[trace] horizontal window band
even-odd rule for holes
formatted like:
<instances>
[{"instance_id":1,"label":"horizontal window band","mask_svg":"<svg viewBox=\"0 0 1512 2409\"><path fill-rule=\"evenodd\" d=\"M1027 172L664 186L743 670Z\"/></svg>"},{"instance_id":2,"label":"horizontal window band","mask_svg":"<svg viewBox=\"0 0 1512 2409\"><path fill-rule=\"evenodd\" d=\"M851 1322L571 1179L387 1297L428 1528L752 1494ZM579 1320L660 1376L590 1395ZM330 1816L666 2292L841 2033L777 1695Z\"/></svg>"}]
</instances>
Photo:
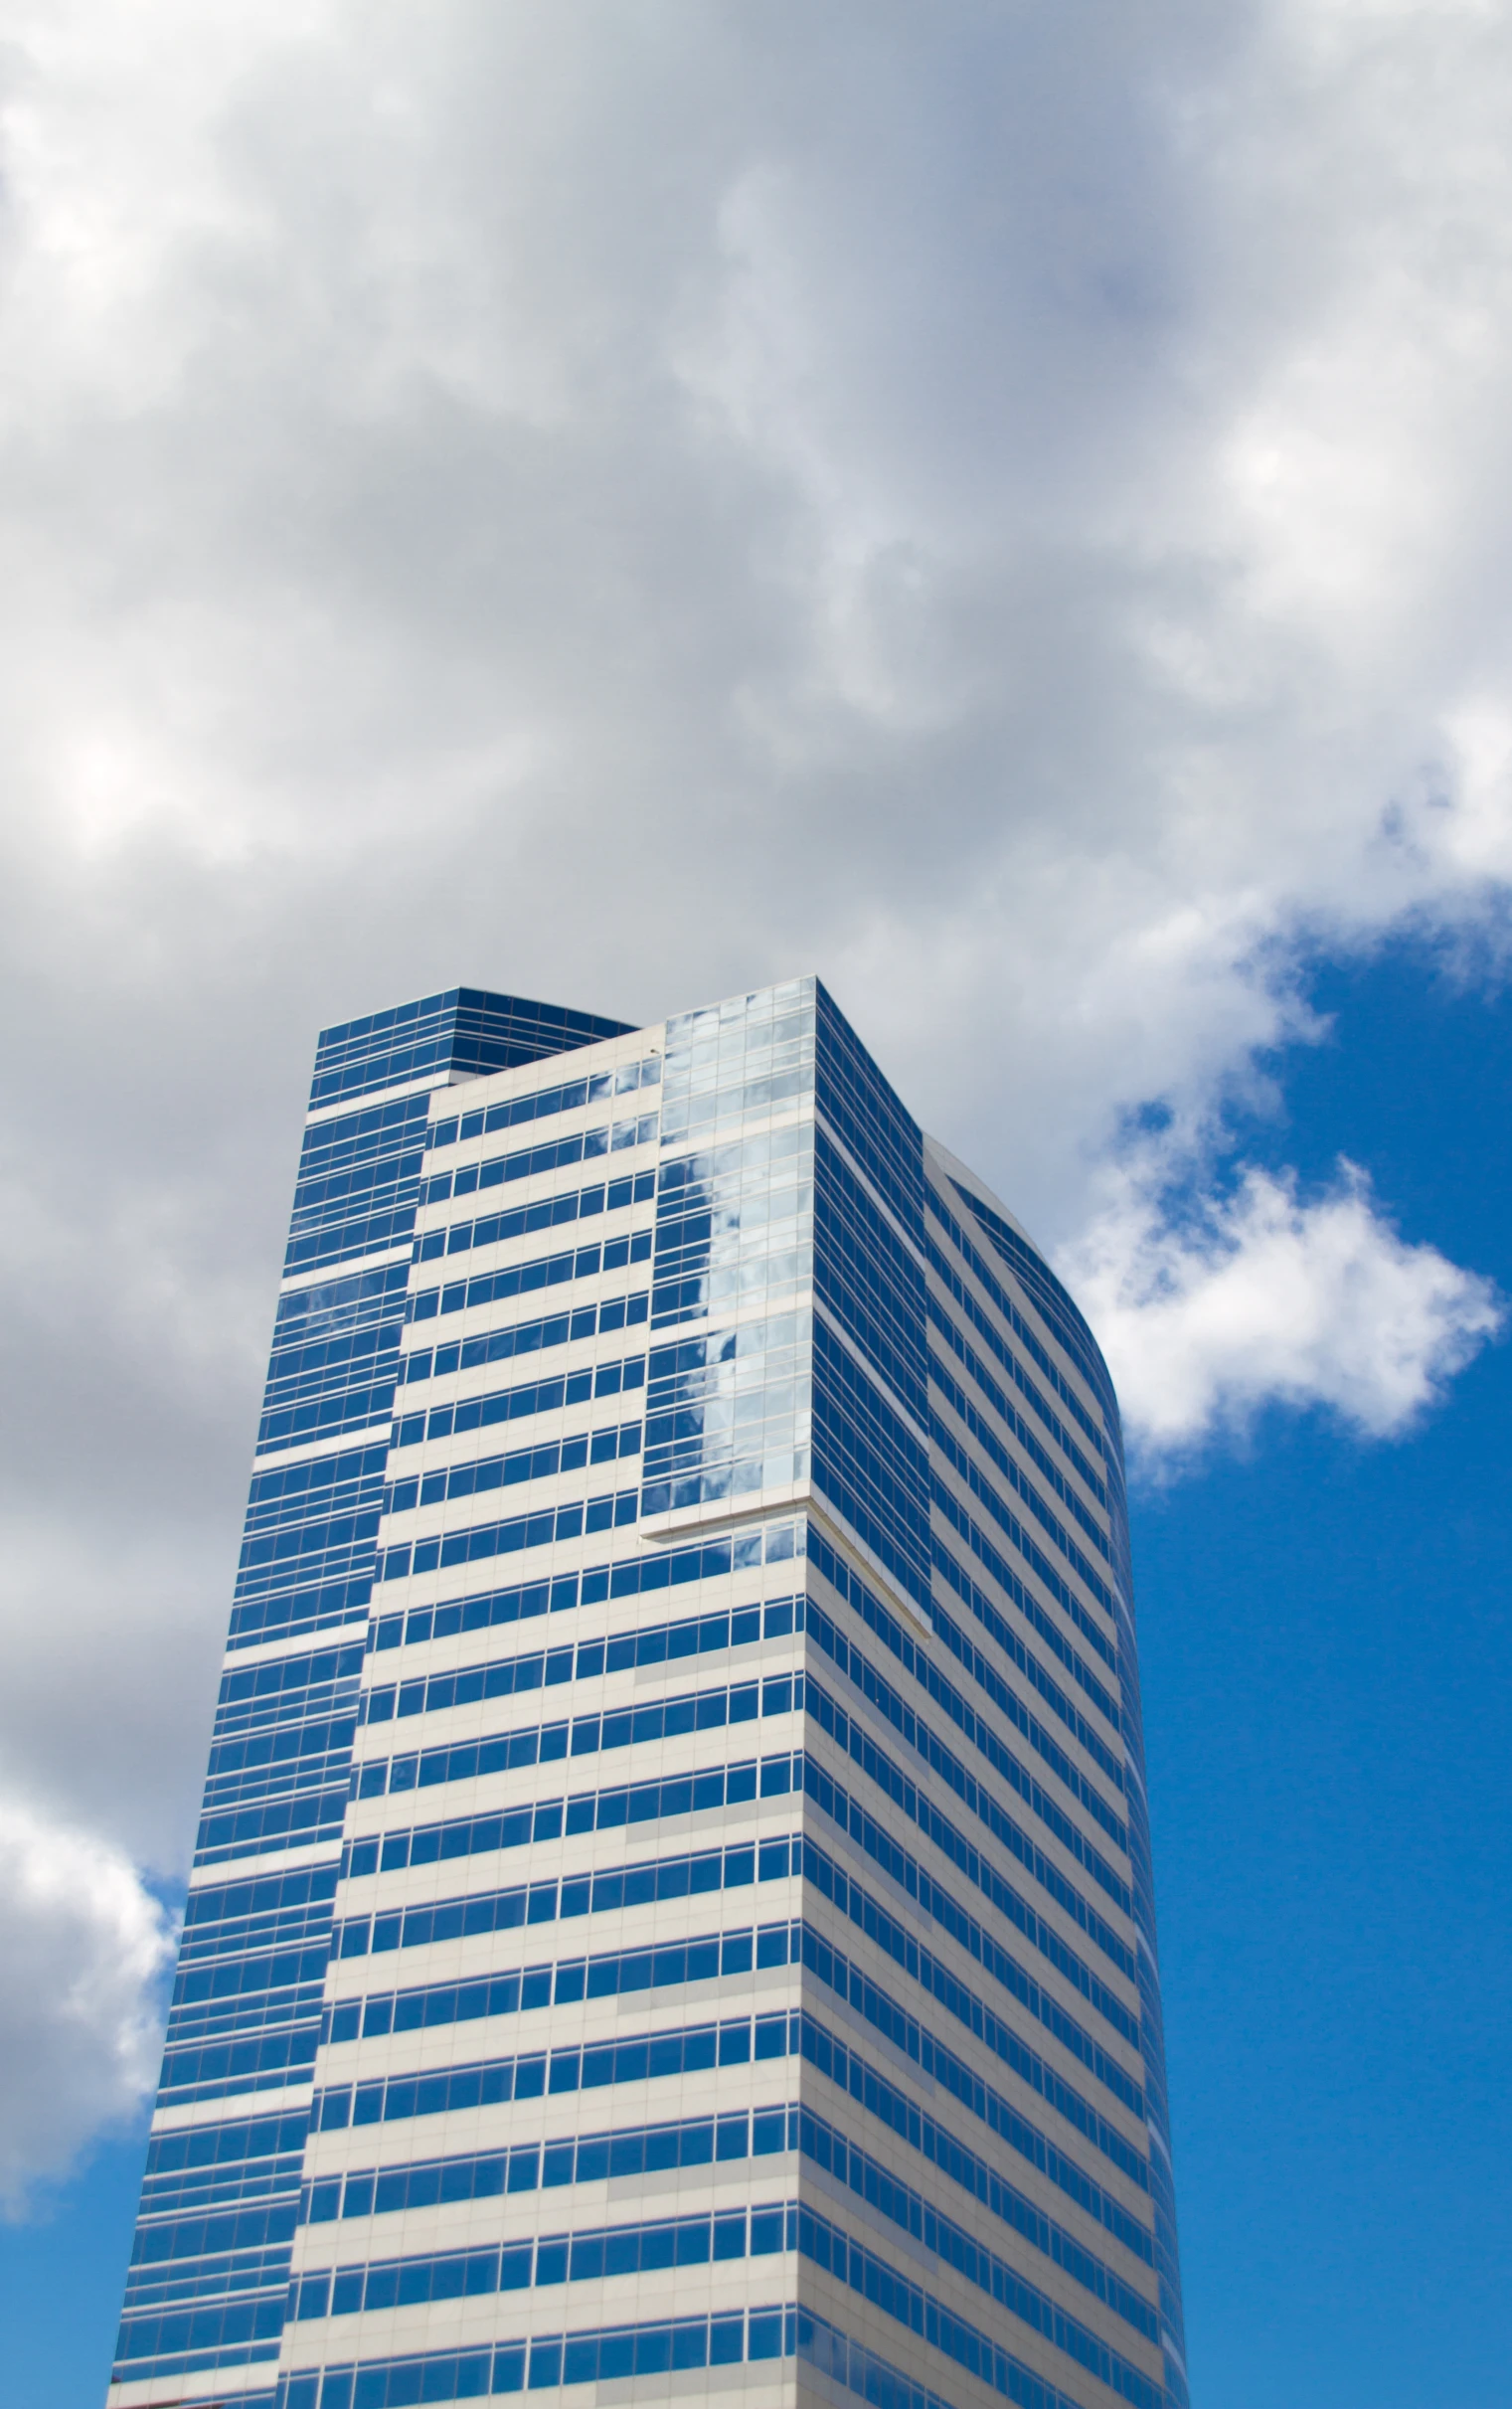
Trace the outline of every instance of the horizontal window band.
<instances>
[{"instance_id":1,"label":"horizontal window band","mask_svg":"<svg viewBox=\"0 0 1512 2409\"><path fill-rule=\"evenodd\" d=\"M785 1518L682 1547L669 1547L651 1555L471 1596L382 1617L371 1626L372 1642L379 1650L416 1644L457 1633L497 1627L622 1597L650 1594L772 1563L788 1564L803 1554L807 1524Z\"/></svg>"},{"instance_id":2,"label":"horizontal window band","mask_svg":"<svg viewBox=\"0 0 1512 2409\"><path fill-rule=\"evenodd\" d=\"M232 1668L223 1675L219 1691L218 1718L236 1712L253 1713L291 1694L303 1695L360 1674L366 1650L360 1641L281 1656L259 1664Z\"/></svg>"},{"instance_id":3,"label":"horizontal window band","mask_svg":"<svg viewBox=\"0 0 1512 2409\"><path fill-rule=\"evenodd\" d=\"M393 1427L392 1448L405 1449L427 1439L438 1440L608 1396L635 1391L645 1386L645 1357L640 1355L523 1384L401 1418Z\"/></svg>"},{"instance_id":4,"label":"horizontal window band","mask_svg":"<svg viewBox=\"0 0 1512 2409\"><path fill-rule=\"evenodd\" d=\"M279 2113L271 2116L236 2119L229 2122L186 2127L149 2138L144 2178L147 2182L258 2159L278 2160L291 2154L296 2164L302 2163L302 2151L310 2127L308 2115Z\"/></svg>"},{"instance_id":5,"label":"horizontal window band","mask_svg":"<svg viewBox=\"0 0 1512 2409\"><path fill-rule=\"evenodd\" d=\"M416 2208L546 2190L659 2171L708 2166L789 2151L798 2146L798 2107L784 2103L774 2107L595 2133L434 2160L405 2160L388 2166L357 2168L305 2184L298 2221L316 2224L401 2213ZM186 2255L207 2219L185 2226Z\"/></svg>"},{"instance_id":6,"label":"horizontal window band","mask_svg":"<svg viewBox=\"0 0 1512 2409\"><path fill-rule=\"evenodd\" d=\"M308 1578L305 1558L326 1558L330 1566L347 1561L357 1571L360 1557L371 1563L381 1518L382 1479L374 1479L364 1484L370 1496L360 1508L310 1521L302 1521L289 1528L260 1529L244 1543L235 1594L241 1599Z\"/></svg>"},{"instance_id":7,"label":"horizontal window band","mask_svg":"<svg viewBox=\"0 0 1512 2409\"><path fill-rule=\"evenodd\" d=\"M337 1389L302 1404L265 1412L259 1425L257 1454L272 1453L347 1431L358 1431L389 1419L393 1412L400 1362L397 1332L382 1379L375 1364L373 1385Z\"/></svg>"},{"instance_id":8,"label":"horizontal window band","mask_svg":"<svg viewBox=\"0 0 1512 2409\"><path fill-rule=\"evenodd\" d=\"M388 1548L379 1554L376 1579L382 1583L525 1550L635 1523L639 1510L639 1487L536 1511L525 1515Z\"/></svg>"},{"instance_id":9,"label":"horizontal window band","mask_svg":"<svg viewBox=\"0 0 1512 2409\"><path fill-rule=\"evenodd\" d=\"M446 2067L416 2075L396 2075L323 2090L315 2099L310 2130L344 2130L549 2096L568 2095L623 2084L653 2081L690 2072L782 2059L798 2047L798 2018L784 2009L776 2014L747 2015L667 2031Z\"/></svg>"},{"instance_id":10,"label":"horizontal window band","mask_svg":"<svg viewBox=\"0 0 1512 2409\"><path fill-rule=\"evenodd\" d=\"M371 1258L412 1244L418 1208L420 1181L416 1171L395 1192L395 1202L384 1209L376 1209L344 1221L331 1220L291 1237L286 1248L283 1270L284 1279Z\"/></svg>"},{"instance_id":11,"label":"horizontal window band","mask_svg":"<svg viewBox=\"0 0 1512 2409\"><path fill-rule=\"evenodd\" d=\"M587 1246L442 1286L414 1291L407 1309L407 1321L415 1323L592 1278L649 1260L652 1234L643 1232Z\"/></svg>"},{"instance_id":12,"label":"horizontal window band","mask_svg":"<svg viewBox=\"0 0 1512 2409\"><path fill-rule=\"evenodd\" d=\"M344 1768L340 1786L326 1791L301 1794L204 1816L196 1839L195 1866L211 1866L258 1851L340 1838L350 1792L350 1777Z\"/></svg>"},{"instance_id":13,"label":"horizontal window band","mask_svg":"<svg viewBox=\"0 0 1512 2409\"><path fill-rule=\"evenodd\" d=\"M386 1440L306 1460L296 1464L255 1472L251 1484L247 1531L290 1519L316 1518L332 1509L329 1503L322 1504L323 1490L351 1487L355 1496L375 1476L381 1483L388 1453Z\"/></svg>"},{"instance_id":14,"label":"horizontal window band","mask_svg":"<svg viewBox=\"0 0 1512 2409\"><path fill-rule=\"evenodd\" d=\"M290 2286L289 2317L292 2323L423 2304L643 2274L685 2266L707 2266L783 2253L796 2245L796 2203L778 2204L618 2225L467 2251L374 2262L306 2275Z\"/></svg>"},{"instance_id":15,"label":"horizontal window band","mask_svg":"<svg viewBox=\"0 0 1512 2409\"><path fill-rule=\"evenodd\" d=\"M233 1607L228 1645L233 1650L240 1644L253 1645L280 1637L291 1638L350 1624L366 1616L375 1583L370 1563L368 1571L348 1579L326 1582L247 1600Z\"/></svg>"},{"instance_id":16,"label":"horizontal window band","mask_svg":"<svg viewBox=\"0 0 1512 2409\"><path fill-rule=\"evenodd\" d=\"M422 1263L552 1229L627 1209L653 1198L656 1174L648 1172L558 1194L517 1207L425 1230L416 1242L415 1261ZM453 1193L448 1181L431 1180L423 1200L428 1203ZM470 1191L459 1186L454 1192L459 1196Z\"/></svg>"},{"instance_id":17,"label":"horizontal window band","mask_svg":"<svg viewBox=\"0 0 1512 2409\"><path fill-rule=\"evenodd\" d=\"M435 1151L510 1127L659 1085L662 1066L660 1056L650 1056L638 1063L629 1063L607 1072L436 1120L426 1135L427 1150Z\"/></svg>"},{"instance_id":18,"label":"horizontal window band","mask_svg":"<svg viewBox=\"0 0 1512 2409\"><path fill-rule=\"evenodd\" d=\"M644 1323L649 1311L649 1297L645 1292L606 1300L432 1348L414 1350L401 1357L401 1387L461 1370L466 1370Z\"/></svg>"},{"instance_id":19,"label":"horizontal window band","mask_svg":"<svg viewBox=\"0 0 1512 2409\"><path fill-rule=\"evenodd\" d=\"M357 1800L392 1795L507 1770L580 1758L692 1731L723 1729L769 1716L803 1711L803 1675L789 1672L721 1687L433 1748L408 1756L371 1761L353 1768L352 1791Z\"/></svg>"},{"instance_id":20,"label":"horizontal window band","mask_svg":"<svg viewBox=\"0 0 1512 2409\"><path fill-rule=\"evenodd\" d=\"M479 1459L389 1482L382 1490L382 1512L389 1518L420 1508L585 1468L591 1464L639 1456L642 1425L637 1421L607 1426L493 1457Z\"/></svg>"},{"instance_id":21,"label":"horizontal window band","mask_svg":"<svg viewBox=\"0 0 1512 2409\"><path fill-rule=\"evenodd\" d=\"M427 1863L444 1863L595 1830L624 1828L764 1798L786 1796L802 1784L803 1757L786 1750L776 1756L709 1768L704 1771L526 1804L521 1807L350 1840L343 1851L342 1875L347 1881Z\"/></svg>"},{"instance_id":22,"label":"horizontal window band","mask_svg":"<svg viewBox=\"0 0 1512 2409\"><path fill-rule=\"evenodd\" d=\"M515 1695L623 1670L680 1660L804 1631L805 1601L789 1598L751 1607L656 1625L514 1657L494 1658L395 1684L376 1684L366 1691L361 1719L367 1727L502 1695ZM403 1633L390 1641L382 1625L376 1645L399 1644ZM418 1609L409 1620L413 1623L427 1611Z\"/></svg>"},{"instance_id":23,"label":"horizontal window band","mask_svg":"<svg viewBox=\"0 0 1512 2409\"><path fill-rule=\"evenodd\" d=\"M424 1185L426 1202L482 1191L654 1142L659 1133L659 1116L656 1112L582 1130L493 1157L451 1173L434 1174Z\"/></svg>"},{"instance_id":24,"label":"horizontal window band","mask_svg":"<svg viewBox=\"0 0 1512 2409\"><path fill-rule=\"evenodd\" d=\"M534 1966L466 1980L432 1984L339 2001L325 2009L320 2034L322 2045L528 2012L532 2009L750 1974L756 1968L786 1966L790 1961L790 1930L786 1920L767 1926L702 1936L691 1941Z\"/></svg>"},{"instance_id":25,"label":"horizontal window band","mask_svg":"<svg viewBox=\"0 0 1512 2409\"><path fill-rule=\"evenodd\" d=\"M503 1890L418 1905L372 1916L349 1916L336 1928L330 1957L343 1961L461 1938L532 1928L659 1900L689 1898L787 1878L801 1867L800 1842L785 1835L601 1872L519 1885Z\"/></svg>"},{"instance_id":26,"label":"horizontal window band","mask_svg":"<svg viewBox=\"0 0 1512 2409\"><path fill-rule=\"evenodd\" d=\"M311 2081L322 2021L316 2015L290 2030L228 2037L179 2050L165 2048L160 2077L158 2104L214 2097L234 2098L261 2089L276 2089Z\"/></svg>"},{"instance_id":27,"label":"horizontal window band","mask_svg":"<svg viewBox=\"0 0 1512 2409\"><path fill-rule=\"evenodd\" d=\"M405 2409L418 2402L439 2402L618 2379L662 2377L680 2371L793 2357L801 2324L812 2324L793 2308L779 2305L687 2320L612 2326L488 2345L464 2351L435 2353L287 2374L280 2379L274 2409ZM945 2409L930 2396L898 2402L898 2409ZM833 2344L826 2346L826 2364L834 2356Z\"/></svg>"}]
</instances>

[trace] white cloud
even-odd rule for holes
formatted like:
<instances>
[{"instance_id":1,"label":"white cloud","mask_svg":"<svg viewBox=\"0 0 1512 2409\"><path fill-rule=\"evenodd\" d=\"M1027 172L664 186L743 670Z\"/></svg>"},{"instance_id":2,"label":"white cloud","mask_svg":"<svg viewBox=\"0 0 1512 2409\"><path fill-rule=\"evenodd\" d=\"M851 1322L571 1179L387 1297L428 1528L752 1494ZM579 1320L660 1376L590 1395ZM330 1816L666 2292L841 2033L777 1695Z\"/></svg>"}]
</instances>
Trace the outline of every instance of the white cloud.
<instances>
[{"instance_id":1,"label":"white cloud","mask_svg":"<svg viewBox=\"0 0 1512 2409\"><path fill-rule=\"evenodd\" d=\"M1262 1180L1183 1221L1166 1294L1149 1276L1160 1219L1123 1147L1145 1105L1211 1128L1266 1051L1308 1039L1306 963L1418 931L1466 961L1502 942L1512 870L1512 20L1478 1L1260 0L1253 6L885 9L455 0L427 9L17 0L0 65L0 1001L14 1038L0 1067L4 1381L26 1405L0 1472L0 1635L14 1679L0 1725L26 1798L160 1868L183 1863L313 1029L460 978L646 1018L759 979L817 967L929 1123L1092 1280L1129 1351L1130 1419L1187 1436L1271 1397L1327 1403L1366 1430L1395 1429L1485 1329L1475 1284L1340 1195L1304 1206ZM1241 1291L1261 1256L1305 1297L1325 1244L1343 1248L1371 1312L1268 1348L1244 1334ZM1191 1332L1223 1312L1242 1330L1227 1350ZM1103 1221L1110 1165L1133 1185Z\"/></svg>"},{"instance_id":2,"label":"white cloud","mask_svg":"<svg viewBox=\"0 0 1512 2409\"><path fill-rule=\"evenodd\" d=\"M155 2080L161 2040L158 1987L175 1946L172 1922L142 1884L128 1856L108 1839L44 1818L27 1802L0 1796L0 2213L20 2214L37 2180L64 2175L91 2135L135 2111Z\"/></svg>"},{"instance_id":3,"label":"white cloud","mask_svg":"<svg viewBox=\"0 0 1512 2409\"><path fill-rule=\"evenodd\" d=\"M1325 1409L1371 1440L1400 1437L1479 1348L1502 1328L1506 1313L1489 1283L1453 1265L1428 1244L1408 1245L1374 1209L1367 1179L1357 1167L1342 1160L1334 1188L1312 1201L1300 1201L1295 1179L1249 1167L1226 1198L1210 1198L1184 1223L1167 1217L1159 1184L1125 1170L1114 1195L1060 1263L1103 1345L1136 1455L1147 1466L1178 1458L1223 1428L1242 1430L1266 1404Z\"/></svg>"}]
</instances>

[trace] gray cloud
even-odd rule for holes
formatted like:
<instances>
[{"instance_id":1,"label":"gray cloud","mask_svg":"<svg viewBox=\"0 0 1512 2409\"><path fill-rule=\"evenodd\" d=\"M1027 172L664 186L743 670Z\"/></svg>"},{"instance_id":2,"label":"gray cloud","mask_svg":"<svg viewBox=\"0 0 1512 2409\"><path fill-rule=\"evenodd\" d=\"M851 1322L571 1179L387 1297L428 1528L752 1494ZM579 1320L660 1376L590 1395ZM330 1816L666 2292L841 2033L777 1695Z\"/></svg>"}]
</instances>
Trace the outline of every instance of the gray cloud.
<instances>
[{"instance_id":1,"label":"gray cloud","mask_svg":"<svg viewBox=\"0 0 1512 2409\"><path fill-rule=\"evenodd\" d=\"M1145 1277L1168 1193L1202 1191L1225 1110L1264 1048L1308 1034L1304 963L1406 927L1497 948L1512 863L1512 694L1508 693L1512 31L1496 9L1268 4L1231 10L586 7L267 10L69 2L14 14L0 73L0 571L5 1086L6 1641L0 1770L27 1810L162 1870L183 1862L314 1028L460 979L641 1016L818 966L904 1089L1068 1259L1093 1265L1121 1328L1161 1302ZM1484 1293L1398 1244L1362 1190L1350 1232L1395 1352L1356 1347L1337 1409L1384 1430L1490 1326ZM1166 1312L1150 1330L1187 1445L1236 1397L1328 1396L1296 1364ZM1277 1208L1217 1218L1216 1262L1276 1241ZM1154 1100L1169 1114L1159 1158L1125 1152L1129 1114ZM1338 1245L1342 1223L1300 1208L1288 1245Z\"/></svg>"}]
</instances>

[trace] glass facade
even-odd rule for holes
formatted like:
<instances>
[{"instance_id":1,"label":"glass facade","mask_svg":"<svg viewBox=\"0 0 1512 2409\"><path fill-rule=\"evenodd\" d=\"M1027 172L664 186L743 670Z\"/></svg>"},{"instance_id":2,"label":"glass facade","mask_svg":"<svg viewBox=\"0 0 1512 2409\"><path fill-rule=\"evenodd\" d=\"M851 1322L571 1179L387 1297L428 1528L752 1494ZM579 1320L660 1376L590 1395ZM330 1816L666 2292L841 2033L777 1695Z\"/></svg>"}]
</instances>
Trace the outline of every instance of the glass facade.
<instances>
[{"instance_id":1,"label":"glass facade","mask_svg":"<svg viewBox=\"0 0 1512 2409\"><path fill-rule=\"evenodd\" d=\"M921 1131L818 981L810 977L640 1029L464 988L329 1031L320 1039L157 2105L110 2395L111 2408L367 2409L527 2391L618 2400L835 2401L1038 2409L1187 2409L1120 1430L1106 1367L1072 1299L994 1197Z\"/></svg>"}]
</instances>

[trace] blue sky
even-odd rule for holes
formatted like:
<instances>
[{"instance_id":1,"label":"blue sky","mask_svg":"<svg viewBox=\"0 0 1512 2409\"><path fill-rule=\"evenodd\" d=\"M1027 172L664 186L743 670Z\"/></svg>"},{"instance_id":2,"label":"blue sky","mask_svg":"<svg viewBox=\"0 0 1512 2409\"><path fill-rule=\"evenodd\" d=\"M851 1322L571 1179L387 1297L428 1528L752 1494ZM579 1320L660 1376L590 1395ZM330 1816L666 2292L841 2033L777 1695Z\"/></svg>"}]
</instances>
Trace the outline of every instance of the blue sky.
<instances>
[{"instance_id":1,"label":"blue sky","mask_svg":"<svg viewBox=\"0 0 1512 2409\"><path fill-rule=\"evenodd\" d=\"M1506 1571L1512 1516L1502 1465L1512 1419L1512 1360L1501 1346L1462 1375L1451 1404L1406 1443L1362 1448L1310 1418L1265 1417L1248 1448L1213 1457L1194 1477L1140 1500L1136 1523L1143 1667L1156 1798L1169 2050L1175 2067L1184 2252L1199 2396L1211 2403L1495 2401L1506 2397L1509 2098L1501 2070L1512 1970L1506 1906L1512 1826L1505 1739L1512 1696L1512 1625ZM1502 1113L1512 1008L1447 990L1400 957L1320 985L1336 1016L1336 1042L1295 1067L1287 1088L1292 1158L1347 1148L1396 1200L1408 1231L1428 1217L1464 1258L1512 1281L1506 1214L1509 1130Z\"/></svg>"},{"instance_id":2,"label":"blue sky","mask_svg":"<svg viewBox=\"0 0 1512 2409\"><path fill-rule=\"evenodd\" d=\"M639 1019L816 968L931 1129L986 1175L1057 1259L1107 1346L1128 1426L1194 2393L1199 2409L1482 2409L1505 2397L1507 1897L1508 905L1512 892L1512 17L1477 0L1247 0L1246 6L737 8L656 0L552 13L486 0L384 9L65 0L15 18L0 96L0 978L12 1041L0 1066L0 1360L9 1412L0 1481L0 2399L50 2409L96 2398L113 2328L173 1909L187 1862L312 1035L321 1024L463 981Z\"/></svg>"}]
</instances>

